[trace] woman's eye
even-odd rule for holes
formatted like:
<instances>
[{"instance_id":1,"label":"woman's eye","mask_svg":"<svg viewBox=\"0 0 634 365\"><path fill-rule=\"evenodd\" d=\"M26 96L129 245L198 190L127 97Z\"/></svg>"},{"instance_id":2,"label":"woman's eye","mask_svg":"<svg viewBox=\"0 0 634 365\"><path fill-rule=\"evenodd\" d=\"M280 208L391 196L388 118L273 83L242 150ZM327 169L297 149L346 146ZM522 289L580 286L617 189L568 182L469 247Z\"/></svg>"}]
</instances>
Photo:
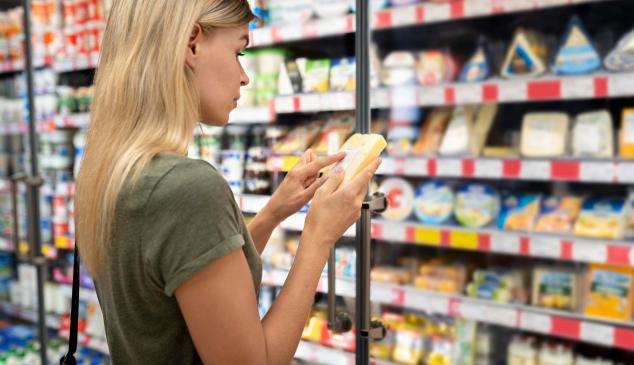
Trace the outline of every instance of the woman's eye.
<instances>
[{"instance_id":1,"label":"woman's eye","mask_svg":"<svg viewBox=\"0 0 634 365\"><path fill-rule=\"evenodd\" d=\"M241 52L240 51L237 55L238 57L245 56L245 54Z\"/></svg>"}]
</instances>

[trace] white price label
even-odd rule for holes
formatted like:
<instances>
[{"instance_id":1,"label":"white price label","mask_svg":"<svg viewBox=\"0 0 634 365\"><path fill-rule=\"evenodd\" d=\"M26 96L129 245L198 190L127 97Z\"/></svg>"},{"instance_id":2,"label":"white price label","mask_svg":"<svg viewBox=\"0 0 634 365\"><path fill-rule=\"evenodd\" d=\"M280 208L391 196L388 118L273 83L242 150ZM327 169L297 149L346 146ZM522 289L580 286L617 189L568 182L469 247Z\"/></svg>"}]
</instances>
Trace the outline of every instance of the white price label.
<instances>
[{"instance_id":1,"label":"white price label","mask_svg":"<svg viewBox=\"0 0 634 365\"><path fill-rule=\"evenodd\" d=\"M634 84L631 82L633 74L615 74L609 76L608 83L609 84L608 88L610 97L621 96L629 96L634 95Z\"/></svg>"},{"instance_id":2,"label":"white price label","mask_svg":"<svg viewBox=\"0 0 634 365\"><path fill-rule=\"evenodd\" d=\"M485 15L489 15L493 12L493 8L491 0L474 0L470 1L466 1L464 4L465 8L465 17L473 17Z\"/></svg>"},{"instance_id":3,"label":"white price label","mask_svg":"<svg viewBox=\"0 0 634 365\"><path fill-rule=\"evenodd\" d=\"M488 317L488 312L491 308L486 305L477 303L467 302L463 302L460 306L460 314L463 318L471 320L487 322L492 322L492 318Z\"/></svg>"},{"instance_id":4,"label":"white price label","mask_svg":"<svg viewBox=\"0 0 634 365\"><path fill-rule=\"evenodd\" d=\"M426 22L435 22L440 21L447 20L451 18L451 9L450 4L432 3L426 3L425 6L425 16Z\"/></svg>"},{"instance_id":5,"label":"white price label","mask_svg":"<svg viewBox=\"0 0 634 365\"><path fill-rule=\"evenodd\" d=\"M434 86L432 87L424 87L419 90L420 99L419 102L421 106L436 106L445 104L445 91L444 87L438 86Z\"/></svg>"},{"instance_id":6,"label":"white price label","mask_svg":"<svg viewBox=\"0 0 634 365\"><path fill-rule=\"evenodd\" d=\"M498 84L499 94L499 102L519 101L523 101L527 100L527 81L519 80L513 80L511 81L500 81Z\"/></svg>"},{"instance_id":7,"label":"white price label","mask_svg":"<svg viewBox=\"0 0 634 365\"><path fill-rule=\"evenodd\" d=\"M574 241L573 248L573 252L572 256L575 261L591 262L596 263L603 263L607 262L607 247L605 244L595 241L587 241L578 239Z\"/></svg>"},{"instance_id":8,"label":"white price label","mask_svg":"<svg viewBox=\"0 0 634 365\"><path fill-rule=\"evenodd\" d=\"M429 293L414 289L409 289L406 291L404 307L430 312L436 314L442 314L444 315L449 314L449 298Z\"/></svg>"},{"instance_id":9,"label":"white price label","mask_svg":"<svg viewBox=\"0 0 634 365\"><path fill-rule=\"evenodd\" d=\"M391 107L409 107L417 105L417 87L398 87L391 90Z\"/></svg>"},{"instance_id":10,"label":"white price label","mask_svg":"<svg viewBox=\"0 0 634 365\"><path fill-rule=\"evenodd\" d=\"M292 96L279 96L274 99L275 106L275 110L279 113L292 113L295 111L294 108L294 97Z\"/></svg>"},{"instance_id":11,"label":"white price label","mask_svg":"<svg viewBox=\"0 0 634 365\"><path fill-rule=\"evenodd\" d=\"M480 84L461 84L455 88L455 95L456 103L459 104L482 103L483 97L482 92L482 88Z\"/></svg>"},{"instance_id":12,"label":"white price label","mask_svg":"<svg viewBox=\"0 0 634 365\"><path fill-rule=\"evenodd\" d=\"M414 24L416 23L416 11L414 11L414 7L409 6L403 6L397 7L391 9L392 15L391 13L392 21L392 27L396 27Z\"/></svg>"},{"instance_id":13,"label":"white price label","mask_svg":"<svg viewBox=\"0 0 634 365\"><path fill-rule=\"evenodd\" d=\"M437 175L443 177L454 177L462 175L462 159L454 159L448 158L446 159L441 159L437 160Z\"/></svg>"},{"instance_id":14,"label":"white price label","mask_svg":"<svg viewBox=\"0 0 634 365\"><path fill-rule=\"evenodd\" d=\"M634 183L634 163L628 162L619 162L616 169L619 182L624 183Z\"/></svg>"},{"instance_id":15,"label":"white price label","mask_svg":"<svg viewBox=\"0 0 634 365\"><path fill-rule=\"evenodd\" d=\"M523 160L521 167L521 172L520 176L524 179L543 180L550 180L551 176L551 163L548 161L539 161Z\"/></svg>"},{"instance_id":16,"label":"white price label","mask_svg":"<svg viewBox=\"0 0 634 365\"><path fill-rule=\"evenodd\" d=\"M336 93L324 94L322 100L322 106L323 104L325 109L327 106L331 106L332 110L350 110L354 109L355 105L355 95L350 92L338 92Z\"/></svg>"},{"instance_id":17,"label":"white price label","mask_svg":"<svg viewBox=\"0 0 634 365\"><path fill-rule=\"evenodd\" d=\"M485 313L487 318L493 323L501 325L512 328L516 327L517 323L518 314L518 310L513 308L509 308L497 307L493 306L486 309Z\"/></svg>"},{"instance_id":18,"label":"white price label","mask_svg":"<svg viewBox=\"0 0 634 365\"><path fill-rule=\"evenodd\" d=\"M507 253L516 255L520 253L520 239L519 235L511 233L501 232L493 232L491 235L491 251L501 253Z\"/></svg>"},{"instance_id":19,"label":"white price label","mask_svg":"<svg viewBox=\"0 0 634 365\"><path fill-rule=\"evenodd\" d=\"M375 108L386 108L390 106L390 89L372 89L370 95L371 105Z\"/></svg>"},{"instance_id":20,"label":"white price label","mask_svg":"<svg viewBox=\"0 0 634 365\"><path fill-rule=\"evenodd\" d=\"M375 283L371 287L371 301L384 304L390 304L392 297L391 285Z\"/></svg>"},{"instance_id":21,"label":"white price label","mask_svg":"<svg viewBox=\"0 0 634 365\"><path fill-rule=\"evenodd\" d=\"M553 237L537 235L532 235L530 241L530 252L531 256L543 257L552 258L560 258L561 254L561 242L559 238Z\"/></svg>"},{"instance_id":22,"label":"white price label","mask_svg":"<svg viewBox=\"0 0 634 365\"><path fill-rule=\"evenodd\" d=\"M395 174L397 163L395 159L390 157L386 157L382 159L382 162L377 172L377 174L381 175L382 174Z\"/></svg>"},{"instance_id":23,"label":"white price label","mask_svg":"<svg viewBox=\"0 0 634 365\"><path fill-rule=\"evenodd\" d=\"M404 168L406 176L429 176L428 167L428 160L420 158L409 158L404 161Z\"/></svg>"},{"instance_id":24,"label":"white price label","mask_svg":"<svg viewBox=\"0 0 634 365\"><path fill-rule=\"evenodd\" d=\"M582 340L597 344L609 346L613 346L614 344L615 332L612 326L598 324L585 322L581 322L580 337Z\"/></svg>"},{"instance_id":25,"label":"white price label","mask_svg":"<svg viewBox=\"0 0 634 365\"><path fill-rule=\"evenodd\" d=\"M562 84L562 98L567 99L589 98L593 98L595 94L595 90L594 77L579 77L569 78L563 79Z\"/></svg>"},{"instance_id":26,"label":"white price label","mask_svg":"<svg viewBox=\"0 0 634 365\"><path fill-rule=\"evenodd\" d=\"M537 333L550 334L552 330L552 320L550 316L543 314L527 312L520 312L520 328L527 331Z\"/></svg>"},{"instance_id":27,"label":"white price label","mask_svg":"<svg viewBox=\"0 0 634 365\"><path fill-rule=\"evenodd\" d=\"M333 17L335 18L323 19L317 23L317 31L320 36L326 36L328 35L345 33L347 29L348 22L346 17Z\"/></svg>"},{"instance_id":28,"label":"white price label","mask_svg":"<svg viewBox=\"0 0 634 365\"><path fill-rule=\"evenodd\" d=\"M614 163L607 161L603 162L580 162L580 177L582 181L595 182L612 182L616 176L616 167Z\"/></svg>"},{"instance_id":29,"label":"white price label","mask_svg":"<svg viewBox=\"0 0 634 365\"><path fill-rule=\"evenodd\" d=\"M475 176L481 178L501 178L503 173L503 163L501 160L485 159L480 160L475 160Z\"/></svg>"},{"instance_id":30,"label":"white price label","mask_svg":"<svg viewBox=\"0 0 634 365\"><path fill-rule=\"evenodd\" d=\"M390 222L386 222L382 227L383 233L383 239L388 240L399 242L407 242L407 230L405 225L397 223Z\"/></svg>"},{"instance_id":31,"label":"white price label","mask_svg":"<svg viewBox=\"0 0 634 365\"><path fill-rule=\"evenodd\" d=\"M306 112L319 111L323 109L326 110L331 110L333 106L329 105L322 105L321 96L320 94L306 94L300 96L300 112Z\"/></svg>"},{"instance_id":32,"label":"white price label","mask_svg":"<svg viewBox=\"0 0 634 365\"><path fill-rule=\"evenodd\" d=\"M90 63L88 55L82 54L83 55L79 55L76 60L76 68L81 69L85 69L89 67L89 63Z\"/></svg>"}]
</instances>

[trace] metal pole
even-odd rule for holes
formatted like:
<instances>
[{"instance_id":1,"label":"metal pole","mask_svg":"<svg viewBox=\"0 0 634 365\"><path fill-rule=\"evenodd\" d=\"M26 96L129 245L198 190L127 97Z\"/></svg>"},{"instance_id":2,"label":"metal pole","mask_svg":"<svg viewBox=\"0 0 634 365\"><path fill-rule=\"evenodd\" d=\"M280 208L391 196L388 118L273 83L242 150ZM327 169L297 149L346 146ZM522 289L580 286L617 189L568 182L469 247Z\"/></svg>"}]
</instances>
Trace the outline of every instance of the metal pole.
<instances>
[{"instance_id":1,"label":"metal pole","mask_svg":"<svg viewBox=\"0 0 634 365\"><path fill-rule=\"evenodd\" d=\"M371 210L363 208L360 220L357 224L357 266L356 289L356 365L369 365L370 302L370 222ZM370 129L370 73L369 52L370 32L369 21L370 11L369 0L356 0L356 32L355 43L356 65L356 130L360 133L369 133Z\"/></svg>"},{"instance_id":2,"label":"metal pole","mask_svg":"<svg viewBox=\"0 0 634 365\"><path fill-rule=\"evenodd\" d=\"M29 121L29 139L31 162L31 175L27 180L29 212L30 254L32 261L36 268L37 274L38 331L40 344L40 352L41 364L47 364L47 342L44 288L46 261L42 254L41 229L39 189L42 184L42 180L39 174L37 139L37 133L33 76L34 74L32 49L31 8L31 0L23 0L24 13L25 47L25 68L27 79Z\"/></svg>"}]
</instances>

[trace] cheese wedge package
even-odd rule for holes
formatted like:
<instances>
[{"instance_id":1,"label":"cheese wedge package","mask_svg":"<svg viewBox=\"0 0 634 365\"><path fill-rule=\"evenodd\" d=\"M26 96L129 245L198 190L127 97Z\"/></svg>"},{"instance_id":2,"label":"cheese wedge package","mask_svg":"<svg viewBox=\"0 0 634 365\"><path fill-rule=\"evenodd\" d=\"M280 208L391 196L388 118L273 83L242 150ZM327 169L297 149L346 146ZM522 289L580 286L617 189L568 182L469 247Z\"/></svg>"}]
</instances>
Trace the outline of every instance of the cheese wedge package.
<instances>
[{"instance_id":1,"label":"cheese wedge package","mask_svg":"<svg viewBox=\"0 0 634 365\"><path fill-rule=\"evenodd\" d=\"M462 82L480 82L486 80L491 75L491 71L488 48L487 49L485 40L480 40L478 47L467 63L463 67L459 79Z\"/></svg>"},{"instance_id":2,"label":"cheese wedge package","mask_svg":"<svg viewBox=\"0 0 634 365\"><path fill-rule=\"evenodd\" d=\"M554 71L559 74L566 75L586 74L597 70L601 65L601 59L579 17L574 16L569 22L556 57L554 67Z\"/></svg>"},{"instance_id":3,"label":"cheese wedge package","mask_svg":"<svg viewBox=\"0 0 634 365\"><path fill-rule=\"evenodd\" d=\"M342 185L348 183L372 161L380 155L387 145L383 136L376 134L364 134L356 133L349 138L343 145L340 150L346 153L346 157L333 168L342 167L345 171L344 179Z\"/></svg>"},{"instance_id":4,"label":"cheese wedge package","mask_svg":"<svg viewBox=\"0 0 634 365\"><path fill-rule=\"evenodd\" d=\"M606 58L604 63L607 69L611 71L629 71L634 70L634 29L628 32L621 38L616 47Z\"/></svg>"},{"instance_id":5,"label":"cheese wedge package","mask_svg":"<svg viewBox=\"0 0 634 365\"><path fill-rule=\"evenodd\" d=\"M542 36L535 32L527 29L519 28L516 32L512 43L507 53L502 70L501 75L506 78L529 77L535 77L543 74L547 71L546 60L548 57L548 50Z\"/></svg>"},{"instance_id":6,"label":"cheese wedge package","mask_svg":"<svg viewBox=\"0 0 634 365\"><path fill-rule=\"evenodd\" d=\"M472 155L476 156L480 154L485 144L490 129L493 123L497 113L497 106L494 104L488 104L478 108L469 106L456 108L448 127L440 148L440 154L445 155Z\"/></svg>"}]
</instances>

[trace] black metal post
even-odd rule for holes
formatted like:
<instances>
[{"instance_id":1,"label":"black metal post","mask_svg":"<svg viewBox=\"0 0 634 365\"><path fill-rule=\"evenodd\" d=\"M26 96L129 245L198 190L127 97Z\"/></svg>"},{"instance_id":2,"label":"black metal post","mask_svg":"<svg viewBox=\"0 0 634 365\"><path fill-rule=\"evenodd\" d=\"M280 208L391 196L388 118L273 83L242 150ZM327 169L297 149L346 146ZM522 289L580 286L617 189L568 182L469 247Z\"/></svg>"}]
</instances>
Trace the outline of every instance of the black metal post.
<instances>
[{"instance_id":1,"label":"black metal post","mask_svg":"<svg viewBox=\"0 0 634 365\"><path fill-rule=\"evenodd\" d=\"M369 365L370 302L370 223L371 215L370 210L364 208L360 219L357 225L357 258L356 297L356 365ZM356 0L356 32L355 43L356 65L356 130L360 133L369 133L370 129L370 70L369 55L370 33L369 21L370 13L370 5L368 0Z\"/></svg>"},{"instance_id":2,"label":"black metal post","mask_svg":"<svg viewBox=\"0 0 634 365\"><path fill-rule=\"evenodd\" d=\"M31 0L23 0L24 13L25 47L25 68L27 79L29 122L28 136L29 136L31 176L27 180L27 189L29 209L29 222L30 254L31 262L35 265L37 273L37 292L38 330L40 346L41 364L47 364L47 339L44 288L46 261L42 254L40 204L40 187L43 181L39 174L36 115L35 110L33 53L32 55Z\"/></svg>"}]
</instances>

